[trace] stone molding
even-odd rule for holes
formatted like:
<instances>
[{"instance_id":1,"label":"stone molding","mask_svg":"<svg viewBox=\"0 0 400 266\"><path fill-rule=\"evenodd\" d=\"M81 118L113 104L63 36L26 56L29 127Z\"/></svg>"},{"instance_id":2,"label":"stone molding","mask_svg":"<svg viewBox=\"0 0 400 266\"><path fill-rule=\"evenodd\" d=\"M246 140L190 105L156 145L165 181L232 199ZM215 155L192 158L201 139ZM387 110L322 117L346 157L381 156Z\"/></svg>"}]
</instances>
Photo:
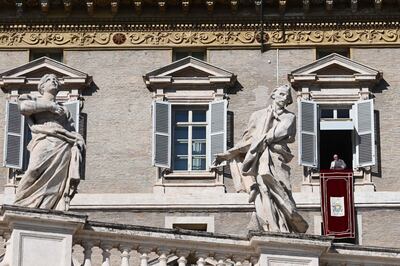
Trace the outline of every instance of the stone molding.
<instances>
[{"instance_id":1,"label":"stone molding","mask_svg":"<svg viewBox=\"0 0 400 266\"><path fill-rule=\"evenodd\" d=\"M101 194L94 194L78 193L71 202L71 210L84 210L115 209L158 210L184 209L187 210L211 210L252 212L254 209L254 205L248 203L248 195L245 193L230 193L214 195L207 195L207 197L200 193L197 195L181 195L177 197L173 194L134 193L130 194L113 194L109 193ZM400 208L400 192L387 192L355 192L355 208ZM320 193L293 193L296 204L299 209L320 209ZM3 201L0 194L0 202Z\"/></svg>"},{"instance_id":2,"label":"stone molding","mask_svg":"<svg viewBox=\"0 0 400 266\"><path fill-rule=\"evenodd\" d=\"M255 48L260 46L260 34L258 25L254 24L247 27L224 25L217 27L210 27L206 25L197 29L193 25L189 24L172 29L167 25L145 25L125 28L120 25L99 26L87 25L42 25L34 27L29 27L22 25L17 25L5 28L0 26L0 49L19 48L23 49L36 48L150 48L189 47L251 47ZM396 25L388 25L383 27L371 22L370 24L358 25L356 29L346 25L340 26L325 27L320 25L312 25L312 27L290 27L286 29L277 28L273 29L267 27L264 33L264 45L272 47L315 46L337 45L358 46L395 45L400 44L400 31Z\"/></svg>"}]
</instances>

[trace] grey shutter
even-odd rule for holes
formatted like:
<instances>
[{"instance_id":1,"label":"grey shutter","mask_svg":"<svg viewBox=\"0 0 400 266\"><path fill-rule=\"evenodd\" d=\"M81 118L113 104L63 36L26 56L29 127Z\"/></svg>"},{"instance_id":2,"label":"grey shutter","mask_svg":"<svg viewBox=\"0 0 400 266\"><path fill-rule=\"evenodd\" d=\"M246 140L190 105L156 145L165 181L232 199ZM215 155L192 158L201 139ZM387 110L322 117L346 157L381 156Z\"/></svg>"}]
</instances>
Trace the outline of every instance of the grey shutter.
<instances>
[{"instance_id":1,"label":"grey shutter","mask_svg":"<svg viewBox=\"0 0 400 266\"><path fill-rule=\"evenodd\" d=\"M162 102L155 101L153 104L153 165L158 167L169 168L171 167L171 105L166 102Z\"/></svg>"},{"instance_id":2,"label":"grey shutter","mask_svg":"<svg viewBox=\"0 0 400 266\"><path fill-rule=\"evenodd\" d=\"M226 151L227 143L227 100L222 100L220 101L214 101L209 104L209 119L210 123L208 143L209 143L209 149L208 166L214 161L215 154L221 153Z\"/></svg>"},{"instance_id":3,"label":"grey shutter","mask_svg":"<svg viewBox=\"0 0 400 266\"><path fill-rule=\"evenodd\" d=\"M22 169L23 164L24 142L24 135L25 121L24 116L20 113L17 102L7 102L6 107L6 129L4 149L4 160L3 165L6 167L18 169Z\"/></svg>"},{"instance_id":4,"label":"grey shutter","mask_svg":"<svg viewBox=\"0 0 400 266\"><path fill-rule=\"evenodd\" d=\"M357 167L361 167L370 166L375 164L375 146L374 123L374 112L373 99L360 101L355 103L354 108L354 115L353 115L356 132L356 158L355 162Z\"/></svg>"},{"instance_id":5,"label":"grey shutter","mask_svg":"<svg viewBox=\"0 0 400 266\"><path fill-rule=\"evenodd\" d=\"M71 115L71 117L73 121L74 130L77 132L80 132L79 125L80 125L79 121L80 113L80 101L78 100L76 101L70 101L63 103L63 107L64 106L67 108Z\"/></svg>"},{"instance_id":6,"label":"grey shutter","mask_svg":"<svg viewBox=\"0 0 400 266\"><path fill-rule=\"evenodd\" d=\"M313 167L319 167L318 152L318 121L317 104L313 102L309 101L301 100L299 103L299 117L300 115L299 124L300 137L299 144L299 164L304 166Z\"/></svg>"},{"instance_id":7,"label":"grey shutter","mask_svg":"<svg viewBox=\"0 0 400 266\"><path fill-rule=\"evenodd\" d=\"M24 116L25 120L24 127L24 136L23 155L23 161L22 170L25 171L27 170L30 158L30 153L27 148L27 146L31 140L32 138L32 136L31 131L27 122L27 120Z\"/></svg>"}]
</instances>

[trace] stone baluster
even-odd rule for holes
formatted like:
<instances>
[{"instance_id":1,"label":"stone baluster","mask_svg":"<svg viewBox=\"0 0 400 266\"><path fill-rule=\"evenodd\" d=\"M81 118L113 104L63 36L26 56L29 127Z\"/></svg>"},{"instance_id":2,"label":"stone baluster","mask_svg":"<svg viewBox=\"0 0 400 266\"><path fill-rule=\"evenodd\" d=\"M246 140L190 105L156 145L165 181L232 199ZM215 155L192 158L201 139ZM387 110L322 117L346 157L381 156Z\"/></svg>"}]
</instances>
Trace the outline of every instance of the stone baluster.
<instances>
[{"instance_id":1,"label":"stone baluster","mask_svg":"<svg viewBox=\"0 0 400 266\"><path fill-rule=\"evenodd\" d=\"M92 251L93 243L89 241L83 241L82 243L82 247L84 248L83 254L84 252L84 257L83 266L92 266L92 259L91 261Z\"/></svg>"},{"instance_id":2,"label":"stone baluster","mask_svg":"<svg viewBox=\"0 0 400 266\"><path fill-rule=\"evenodd\" d=\"M178 262L178 266L186 266L187 260L184 256L180 256L182 257L179 257Z\"/></svg>"},{"instance_id":3,"label":"stone baluster","mask_svg":"<svg viewBox=\"0 0 400 266\"><path fill-rule=\"evenodd\" d=\"M159 260L159 265L162 266L167 266L168 255L170 251L171 250L167 249L160 248L159 250L158 248Z\"/></svg>"},{"instance_id":4,"label":"stone baluster","mask_svg":"<svg viewBox=\"0 0 400 266\"><path fill-rule=\"evenodd\" d=\"M177 261L178 262L178 266L186 266L187 264L187 259L185 259L189 256L190 252L191 251L185 250L178 250L174 253L179 257Z\"/></svg>"},{"instance_id":5,"label":"stone baluster","mask_svg":"<svg viewBox=\"0 0 400 266\"><path fill-rule=\"evenodd\" d=\"M152 249L151 248L143 247L139 247L138 250L139 253L141 253L140 258L140 266L148 266L149 256L149 255L152 251Z\"/></svg>"},{"instance_id":6,"label":"stone baluster","mask_svg":"<svg viewBox=\"0 0 400 266\"><path fill-rule=\"evenodd\" d=\"M214 257L215 260L217 261L216 266L225 266L224 259L225 261L225 256L221 254L215 254Z\"/></svg>"},{"instance_id":7,"label":"stone baluster","mask_svg":"<svg viewBox=\"0 0 400 266\"><path fill-rule=\"evenodd\" d=\"M100 247L102 250L102 255L103 259L102 266L111 266L110 261L110 257L111 253L110 251L112 248L113 247L109 244L103 243L105 244L101 244Z\"/></svg>"},{"instance_id":8,"label":"stone baluster","mask_svg":"<svg viewBox=\"0 0 400 266\"><path fill-rule=\"evenodd\" d=\"M131 265L129 263L131 248L129 245L120 245L120 247L119 249L121 253L121 266L127 266Z\"/></svg>"},{"instance_id":9,"label":"stone baluster","mask_svg":"<svg viewBox=\"0 0 400 266\"><path fill-rule=\"evenodd\" d=\"M239 255L234 255L233 254L232 259L235 264L233 265L238 266L246 265L247 264L243 263L246 259L246 257Z\"/></svg>"},{"instance_id":10,"label":"stone baluster","mask_svg":"<svg viewBox=\"0 0 400 266\"><path fill-rule=\"evenodd\" d=\"M197 262L197 266L205 266L206 264L205 258L206 259L208 257L209 253L203 252L196 252Z\"/></svg>"}]
</instances>

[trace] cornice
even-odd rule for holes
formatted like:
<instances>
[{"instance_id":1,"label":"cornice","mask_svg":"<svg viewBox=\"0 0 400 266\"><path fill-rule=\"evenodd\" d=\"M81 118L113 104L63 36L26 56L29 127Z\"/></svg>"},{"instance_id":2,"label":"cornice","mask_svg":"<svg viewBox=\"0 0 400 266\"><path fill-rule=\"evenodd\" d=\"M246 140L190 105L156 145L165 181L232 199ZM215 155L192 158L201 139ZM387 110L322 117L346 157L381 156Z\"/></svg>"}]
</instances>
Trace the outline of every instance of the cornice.
<instances>
[{"instance_id":1,"label":"cornice","mask_svg":"<svg viewBox=\"0 0 400 266\"><path fill-rule=\"evenodd\" d=\"M108 48L179 47L260 47L260 37L259 24L203 24L199 25L189 24L168 25L164 24L124 25L91 25L79 24L67 25L16 25L0 26L0 49L19 48L23 49L36 48ZM350 46L355 45L373 46L378 45L400 45L400 22L356 22L354 23L320 23L272 24L264 26L264 44L268 47L274 47L342 45Z\"/></svg>"}]
</instances>

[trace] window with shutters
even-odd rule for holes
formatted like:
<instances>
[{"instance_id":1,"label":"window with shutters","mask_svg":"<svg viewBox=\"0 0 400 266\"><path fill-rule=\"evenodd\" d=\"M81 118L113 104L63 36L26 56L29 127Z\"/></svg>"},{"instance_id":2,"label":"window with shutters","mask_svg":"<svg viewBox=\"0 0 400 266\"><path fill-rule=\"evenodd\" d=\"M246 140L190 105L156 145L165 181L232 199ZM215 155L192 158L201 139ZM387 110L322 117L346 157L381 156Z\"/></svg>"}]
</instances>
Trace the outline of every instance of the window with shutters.
<instances>
[{"instance_id":1,"label":"window with shutters","mask_svg":"<svg viewBox=\"0 0 400 266\"><path fill-rule=\"evenodd\" d=\"M152 159L154 167L158 167L160 180L164 178L177 178L214 179L213 182L218 181L217 175L211 166L216 154L223 152L233 144L233 134L228 129L233 128L233 116L227 112L228 102L226 98L226 92L236 82L236 77L232 73L191 56L184 58L146 74L144 80L149 90L153 92L154 101L152 106L153 124L153 154ZM218 184L222 186L222 180Z\"/></svg>"},{"instance_id":2,"label":"window with shutters","mask_svg":"<svg viewBox=\"0 0 400 266\"><path fill-rule=\"evenodd\" d=\"M153 145L153 164L156 166L169 169L171 171L208 171L214 159L216 153L220 153L225 151L227 146L227 100L211 101L207 105L195 104L197 105L177 104L155 101L153 104L153 126L154 130Z\"/></svg>"},{"instance_id":3,"label":"window with shutters","mask_svg":"<svg viewBox=\"0 0 400 266\"><path fill-rule=\"evenodd\" d=\"M294 89L298 91L298 102L299 164L305 167L304 185L313 183L313 177L319 177L320 169L330 169L333 154L337 154L346 164L346 169L353 169L354 177L363 180L355 182L369 185L373 189L371 174L371 168L377 163L374 105L372 90L382 78L382 73L372 68L349 59L339 54L331 54L291 72L288 77Z\"/></svg>"},{"instance_id":4,"label":"window with shutters","mask_svg":"<svg viewBox=\"0 0 400 266\"><path fill-rule=\"evenodd\" d=\"M81 98L80 96L83 90L87 88L91 82L91 76L48 57L41 57L26 64L7 71L0 74L0 82L2 91L7 94L5 121L5 140L3 154L3 165L9 169L9 175L8 183L15 185L16 181L27 168L29 160L29 154L27 146L31 139L31 133L28 124L28 119L21 115L18 106L18 98L23 94L30 94L36 97L40 97L37 86L41 77L45 74L55 74L59 80L61 84L60 90L56 97L56 101L62 104L69 110L74 125L74 129L85 137L85 132L86 116L80 112L82 107Z\"/></svg>"}]
</instances>

